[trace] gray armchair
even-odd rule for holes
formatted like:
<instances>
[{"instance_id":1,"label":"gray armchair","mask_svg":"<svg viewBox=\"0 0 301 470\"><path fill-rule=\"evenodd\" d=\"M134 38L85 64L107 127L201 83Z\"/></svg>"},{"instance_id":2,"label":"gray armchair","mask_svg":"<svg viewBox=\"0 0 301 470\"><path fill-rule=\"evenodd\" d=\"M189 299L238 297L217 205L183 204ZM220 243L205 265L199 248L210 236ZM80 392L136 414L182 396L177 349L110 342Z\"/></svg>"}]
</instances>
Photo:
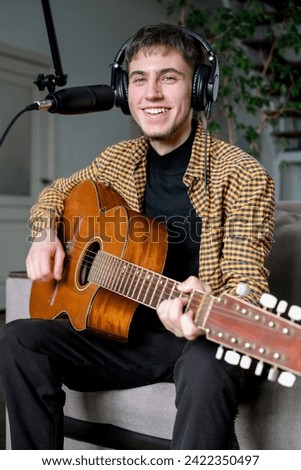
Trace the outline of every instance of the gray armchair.
<instances>
[{"instance_id":1,"label":"gray armchair","mask_svg":"<svg viewBox=\"0 0 301 470\"><path fill-rule=\"evenodd\" d=\"M123 449L168 449L176 411L174 403L175 391L173 384L160 383L129 390L115 390L102 392L80 393L66 389L65 422L65 449L95 449L100 448ZM236 433L241 449L301 449L301 379L297 378L295 385L290 389L264 379L257 387L251 388L245 400L240 406L236 424ZM271 272L270 284L272 293L280 299L285 299L291 304L301 305L301 202L281 202L277 204L275 241L267 265ZM28 304L31 282L12 273L7 280L6 291L6 321L28 316ZM6 444L9 449L9 430Z\"/></svg>"}]
</instances>

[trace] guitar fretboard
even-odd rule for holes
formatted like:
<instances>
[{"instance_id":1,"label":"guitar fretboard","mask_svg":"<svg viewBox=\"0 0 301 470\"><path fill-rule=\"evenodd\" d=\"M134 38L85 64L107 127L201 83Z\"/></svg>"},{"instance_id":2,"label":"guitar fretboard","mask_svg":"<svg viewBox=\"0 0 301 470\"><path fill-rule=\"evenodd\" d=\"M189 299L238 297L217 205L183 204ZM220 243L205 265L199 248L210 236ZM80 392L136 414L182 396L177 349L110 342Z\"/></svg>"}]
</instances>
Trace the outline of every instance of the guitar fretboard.
<instances>
[{"instance_id":1,"label":"guitar fretboard","mask_svg":"<svg viewBox=\"0 0 301 470\"><path fill-rule=\"evenodd\" d=\"M88 281L97 284L114 292L155 309L157 308L161 301L172 298L179 297L183 294L176 290L177 281L168 278L164 276L146 269L102 251L98 251L90 269Z\"/></svg>"}]
</instances>

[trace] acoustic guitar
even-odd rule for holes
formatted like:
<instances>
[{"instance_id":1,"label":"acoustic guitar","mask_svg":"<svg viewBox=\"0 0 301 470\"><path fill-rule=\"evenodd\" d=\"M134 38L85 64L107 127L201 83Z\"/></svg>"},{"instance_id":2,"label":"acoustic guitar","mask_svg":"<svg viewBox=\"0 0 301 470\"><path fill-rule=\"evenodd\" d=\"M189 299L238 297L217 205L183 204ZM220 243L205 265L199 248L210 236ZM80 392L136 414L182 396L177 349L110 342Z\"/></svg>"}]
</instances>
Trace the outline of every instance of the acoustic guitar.
<instances>
[{"instance_id":1,"label":"acoustic guitar","mask_svg":"<svg viewBox=\"0 0 301 470\"><path fill-rule=\"evenodd\" d=\"M30 315L34 318L54 319L66 314L74 328L78 330L89 329L116 340L124 341L128 339L130 324L136 308L141 303L156 310L161 301L184 295L176 290L177 282L162 275L167 251L167 234L165 225L130 209L121 196L113 188L86 180L75 187L66 198L63 215L58 232L66 253L63 275L61 281L33 282L30 299ZM291 373L301 375L301 325L280 316L286 308L283 302L279 303L278 315L271 311L273 296L266 296L267 305L262 308L250 304L238 296L223 294L219 298L194 289L188 296L187 307L195 312L195 324L205 332L208 339L218 343L217 358L224 357L227 362L248 368L252 357L258 361L255 373L260 375L264 363L272 365L271 371L283 385L291 386L295 378ZM293 305L288 313L294 319L301 320L301 308ZM279 379L278 367L283 371Z\"/></svg>"}]
</instances>

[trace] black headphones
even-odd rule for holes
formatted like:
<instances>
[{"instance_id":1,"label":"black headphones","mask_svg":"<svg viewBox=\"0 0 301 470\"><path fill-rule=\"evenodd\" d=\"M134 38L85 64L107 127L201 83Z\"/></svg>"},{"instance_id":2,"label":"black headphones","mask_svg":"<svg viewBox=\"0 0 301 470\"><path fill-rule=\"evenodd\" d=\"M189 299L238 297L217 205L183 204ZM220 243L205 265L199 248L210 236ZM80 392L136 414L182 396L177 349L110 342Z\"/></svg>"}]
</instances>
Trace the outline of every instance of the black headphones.
<instances>
[{"instance_id":1,"label":"black headphones","mask_svg":"<svg viewBox=\"0 0 301 470\"><path fill-rule=\"evenodd\" d=\"M182 28L187 34L196 39L207 52L210 65L203 64L199 64L196 69L193 77L192 90L192 107L195 111L210 110L212 103L216 100L219 86L219 65L215 55L207 41L200 35L186 28ZM122 67L125 56L125 52L132 39L131 37L120 48L116 55L112 65L111 78L111 86L115 92L116 98L115 105L121 109L123 113L129 115L130 113L128 102L128 74Z\"/></svg>"}]
</instances>

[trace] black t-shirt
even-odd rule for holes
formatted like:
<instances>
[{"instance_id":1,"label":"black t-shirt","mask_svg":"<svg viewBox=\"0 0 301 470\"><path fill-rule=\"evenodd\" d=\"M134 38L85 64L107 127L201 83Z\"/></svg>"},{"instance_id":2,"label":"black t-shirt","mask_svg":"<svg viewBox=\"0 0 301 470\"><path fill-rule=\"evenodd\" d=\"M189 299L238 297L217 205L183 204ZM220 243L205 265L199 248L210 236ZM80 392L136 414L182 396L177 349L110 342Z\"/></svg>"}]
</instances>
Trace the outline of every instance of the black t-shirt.
<instances>
[{"instance_id":1,"label":"black t-shirt","mask_svg":"<svg viewBox=\"0 0 301 470\"><path fill-rule=\"evenodd\" d=\"M200 242L201 238L202 222L192 205L188 193L188 189L182 180L189 162L196 129L194 123L190 137L181 146L168 154L161 156L150 146L147 156L147 179L143 210L144 214L156 219L158 222L162 221L166 223L168 234L168 248L167 257L163 274L172 279L183 282L189 275L198 275ZM163 327L155 311L141 304L137 310L132 324L131 333L132 339L137 335L138 339L142 328L146 329L156 327Z\"/></svg>"},{"instance_id":2,"label":"black t-shirt","mask_svg":"<svg viewBox=\"0 0 301 470\"><path fill-rule=\"evenodd\" d=\"M182 181L189 162L195 131L195 126L190 136L182 145L168 154L161 156L150 146L147 157L147 180L144 204L144 213L157 220L165 222L168 230L168 252L164 272L166 276L179 281L183 281L190 275L198 275L199 259L199 252L202 224L201 218L197 214L190 201L187 187Z\"/></svg>"}]
</instances>

